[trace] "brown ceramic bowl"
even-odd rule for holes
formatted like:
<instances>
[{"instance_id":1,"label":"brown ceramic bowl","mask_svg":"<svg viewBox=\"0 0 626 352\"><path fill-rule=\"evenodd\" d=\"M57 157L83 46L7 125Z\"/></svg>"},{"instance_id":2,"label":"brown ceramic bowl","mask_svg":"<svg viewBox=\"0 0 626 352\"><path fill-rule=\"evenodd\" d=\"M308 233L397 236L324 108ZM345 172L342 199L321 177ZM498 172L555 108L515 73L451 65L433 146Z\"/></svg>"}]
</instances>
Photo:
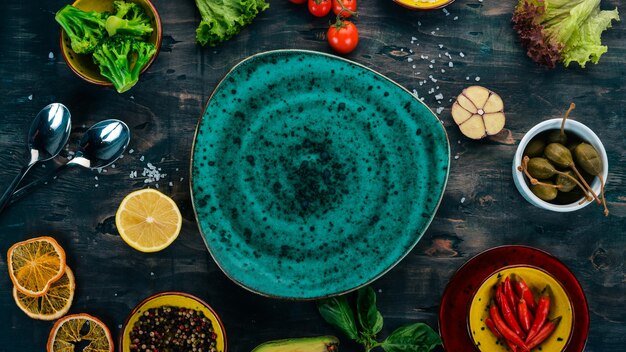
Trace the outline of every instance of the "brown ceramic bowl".
<instances>
[{"instance_id":1,"label":"brown ceramic bowl","mask_svg":"<svg viewBox=\"0 0 626 352\"><path fill-rule=\"evenodd\" d=\"M101 75L98 66L93 62L91 54L77 54L71 49L69 36L61 28L60 45L62 55L68 66L74 73L84 80L97 85L106 86L112 86L112 83L105 77ZM147 41L154 44L157 50L155 54L141 72L142 74L147 71L158 55L160 50L162 39L162 27L160 17L154 5L148 0L127 0L125 1L137 3L145 10L147 15L151 18L154 30ZM77 8L86 11L96 11L100 12L109 11L113 11L113 0L76 0L72 5Z\"/></svg>"}]
</instances>

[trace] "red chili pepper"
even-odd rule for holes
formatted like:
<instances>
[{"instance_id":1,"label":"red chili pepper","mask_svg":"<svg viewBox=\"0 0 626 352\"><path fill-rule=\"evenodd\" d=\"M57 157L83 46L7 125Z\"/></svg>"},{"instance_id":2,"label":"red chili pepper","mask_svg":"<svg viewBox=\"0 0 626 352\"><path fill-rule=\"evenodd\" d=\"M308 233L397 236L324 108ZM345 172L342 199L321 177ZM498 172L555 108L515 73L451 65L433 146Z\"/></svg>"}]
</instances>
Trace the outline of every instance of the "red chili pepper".
<instances>
[{"instance_id":1,"label":"red chili pepper","mask_svg":"<svg viewBox=\"0 0 626 352\"><path fill-rule=\"evenodd\" d=\"M524 298L521 298L518 304L518 315L521 327L525 332L529 331L532 325L533 320L532 313L530 312L528 307Z\"/></svg>"},{"instance_id":2,"label":"red chili pepper","mask_svg":"<svg viewBox=\"0 0 626 352\"><path fill-rule=\"evenodd\" d=\"M550 297L547 291L550 287L546 287L541 297L540 297L535 318L525 341L528 342L534 338L538 333L541 328L546 321L549 313L550 307Z\"/></svg>"},{"instance_id":3,"label":"red chili pepper","mask_svg":"<svg viewBox=\"0 0 626 352\"><path fill-rule=\"evenodd\" d=\"M530 340L527 345L529 349L531 349L539 345L551 335L556 328L562 318L560 316L546 323L537 334L537 335Z\"/></svg>"},{"instance_id":4,"label":"red chili pepper","mask_svg":"<svg viewBox=\"0 0 626 352\"><path fill-rule=\"evenodd\" d=\"M492 319L497 329L502 335L504 338L520 348L524 351L529 352L529 350L526 346L524 342L514 331L509 328L503 320L493 299L491 302L489 311L491 319Z\"/></svg>"},{"instance_id":5,"label":"red chili pepper","mask_svg":"<svg viewBox=\"0 0 626 352\"><path fill-rule=\"evenodd\" d=\"M508 300L500 292L500 299L498 300L500 305L500 309L508 327L518 336L523 340L526 336L519 323L516 316L509 305Z\"/></svg>"},{"instance_id":6,"label":"red chili pepper","mask_svg":"<svg viewBox=\"0 0 626 352\"><path fill-rule=\"evenodd\" d=\"M497 329L491 318L487 318L485 321L485 323L491 332L498 338L503 338L501 334Z\"/></svg>"},{"instance_id":7,"label":"red chili pepper","mask_svg":"<svg viewBox=\"0 0 626 352\"><path fill-rule=\"evenodd\" d=\"M509 341L503 338L501 334L497 329L492 319L491 318L487 318L486 320L485 318L485 323L491 332L499 339L501 339L505 341L511 350L513 352L517 352L517 347Z\"/></svg>"},{"instance_id":8,"label":"red chili pepper","mask_svg":"<svg viewBox=\"0 0 626 352\"><path fill-rule=\"evenodd\" d=\"M525 300L528 307L532 313L536 313L537 304L532 293L532 292L523 279L523 278L518 275L515 275L513 281L513 286L517 295Z\"/></svg>"},{"instance_id":9,"label":"red chili pepper","mask_svg":"<svg viewBox=\"0 0 626 352\"><path fill-rule=\"evenodd\" d=\"M516 304L518 300L518 299L513 291L510 279L510 277L507 277L504 282L504 294L508 302L509 306L513 311L516 316L517 314L517 308Z\"/></svg>"},{"instance_id":10,"label":"red chili pepper","mask_svg":"<svg viewBox=\"0 0 626 352\"><path fill-rule=\"evenodd\" d=\"M515 345L511 342L505 339L505 340L507 344L511 350L512 352L516 352L520 351L517 347L516 345Z\"/></svg>"}]
</instances>

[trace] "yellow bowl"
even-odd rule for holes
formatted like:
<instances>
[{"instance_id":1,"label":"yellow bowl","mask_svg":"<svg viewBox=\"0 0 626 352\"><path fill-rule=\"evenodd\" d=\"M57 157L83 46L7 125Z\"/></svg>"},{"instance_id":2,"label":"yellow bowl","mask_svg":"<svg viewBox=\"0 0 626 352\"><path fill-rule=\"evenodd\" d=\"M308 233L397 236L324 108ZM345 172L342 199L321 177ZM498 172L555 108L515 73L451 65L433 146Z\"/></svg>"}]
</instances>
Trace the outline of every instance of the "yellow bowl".
<instances>
[{"instance_id":1,"label":"yellow bowl","mask_svg":"<svg viewBox=\"0 0 626 352\"><path fill-rule=\"evenodd\" d=\"M93 62L91 54L77 54L71 49L69 36L61 29L60 43L61 51L64 59L71 70L82 79L93 84L104 86L112 86L112 83L105 77L101 75L98 66ZM156 52L151 59L141 71L142 74L149 68L159 54L162 40L162 27L160 17L154 5L148 0L125 0L125 1L137 3L144 9L146 13L151 19L154 30L147 41L155 45ZM77 0L71 5L84 11L113 12L113 0Z\"/></svg>"},{"instance_id":2,"label":"yellow bowl","mask_svg":"<svg viewBox=\"0 0 626 352\"><path fill-rule=\"evenodd\" d=\"M422 1L418 0L392 0L397 4L408 9L415 10L431 10L440 9L454 2L456 0L436 0L431 2L423 0Z\"/></svg>"},{"instance_id":3,"label":"yellow bowl","mask_svg":"<svg viewBox=\"0 0 626 352\"><path fill-rule=\"evenodd\" d=\"M567 293L560 283L548 273L538 268L523 266L503 268L492 275L483 282L472 299L468 319L468 328L474 342L478 349L484 352L510 351L503 342L498 339L486 326L484 322L489 316L489 303L495 296L496 285L512 274L522 277L533 293L536 301L539 297L541 292L546 286L550 286L551 304L548 319L550 320L559 316L563 317L553 333L542 343L531 351L542 351L559 352L565 349L569 341L572 330L572 324L574 317L572 306Z\"/></svg>"},{"instance_id":4,"label":"yellow bowl","mask_svg":"<svg viewBox=\"0 0 626 352\"><path fill-rule=\"evenodd\" d=\"M119 350L122 352L130 352L130 333L133 327L140 317L146 310L163 306L172 306L200 311L210 320L216 335L216 347L218 352L227 352L227 341L225 329L220 319L213 309L206 303L200 299L190 294L179 292L163 292L147 298L135 307L127 319L122 329L122 333L120 337Z\"/></svg>"}]
</instances>

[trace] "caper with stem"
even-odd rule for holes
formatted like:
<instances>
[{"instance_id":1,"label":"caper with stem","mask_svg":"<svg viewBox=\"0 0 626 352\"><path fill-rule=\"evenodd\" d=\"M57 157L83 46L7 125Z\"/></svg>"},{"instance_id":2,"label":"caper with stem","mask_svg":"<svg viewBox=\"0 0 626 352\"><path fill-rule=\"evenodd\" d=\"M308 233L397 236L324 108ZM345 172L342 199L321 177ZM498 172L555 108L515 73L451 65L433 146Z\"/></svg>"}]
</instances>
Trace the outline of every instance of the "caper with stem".
<instances>
[{"instance_id":1,"label":"caper with stem","mask_svg":"<svg viewBox=\"0 0 626 352\"><path fill-rule=\"evenodd\" d=\"M540 183L531 185L530 189L536 196L545 201L550 201L556 198L558 194L558 190L551 181L547 180L545 181L541 181Z\"/></svg>"},{"instance_id":2,"label":"caper with stem","mask_svg":"<svg viewBox=\"0 0 626 352\"><path fill-rule=\"evenodd\" d=\"M524 155L531 157L531 158L536 157L543 155L543 154L546 144L544 140L537 138L535 138L529 142L524 152Z\"/></svg>"},{"instance_id":3,"label":"caper with stem","mask_svg":"<svg viewBox=\"0 0 626 352\"><path fill-rule=\"evenodd\" d=\"M592 145L582 142L574 150L574 156L577 162L584 171L591 175L598 177L601 183L601 191L602 203L604 207L604 213L607 217L609 213L606 203L604 188L604 182L602 174L602 161L600 155Z\"/></svg>"},{"instance_id":4,"label":"caper with stem","mask_svg":"<svg viewBox=\"0 0 626 352\"><path fill-rule=\"evenodd\" d=\"M568 139L566 134L565 133L564 129L566 120L568 119L569 115L576 107L576 106L572 101L569 108L565 114L562 121L560 130L556 131L554 131L548 134L547 139L548 143L557 143L566 144Z\"/></svg>"},{"instance_id":5,"label":"caper with stem","mask_svg":"<svg viewBox=\"0 0 626 352\"><path fill-rule=\"evenodd\" d=\"M545 158L536 157L529 159L526 166L529 174L533 177L539 179L547 179L556 175L561 178L567 179L567 182L558 182L558 177L557 180L556 185L562 185L558 190L565 192L569 192L577 185L583 189L585 189L578 181L573 173L571 175L567 172L559 171ZM592 200L592 199L585 191L585 196L586 200ZM565 187L568 190L564 190Z\"/></svg>"},{"instance_id":6,"label":"caper with stem","mask_svg":"<svg viewBox=\"0 0 626 352\"><path fill-rule=\"evenodd\" d=\"M563 173L557 175L555 184L560 185L559 191L568 193L578 186L582 189L584 189L576 179L575 173L571 170L568 170ZM584 197L588 199L586 200L591 200L586 192Z\"/></svg>"},{"instance_id":7,"label":"caper with stem","mask_svg":"<svg viewBox=\"0 0 626 352\"><path fill-rule=\"evenodd\" d=\"M551 143L546 146L545 152L544 150L546 158L558 166L564 168L568 168L574 171L577 176L585 187L584 189L588 192L590 192L598 204L603 204L600 200L577 169L573 159L572 154L568 148L563 145L559 143Z\"/></svg>"},{"instance_id":8,"label":"caper with stem","mask_svg":"<svg viewBox=\"0 0 626 352\"><path fill-rule=\"evenodd\" d=\"M528 165L530 158L527 156L523 156L521 165L517 167L518 171L520 171L524 173L527 177L528 178L531 185L539 185L539 184L543 185L547 187L559 188L562 186L551 184L545 183L537 179L530 174L528 170Z\"/></svg>"}]
</instances>

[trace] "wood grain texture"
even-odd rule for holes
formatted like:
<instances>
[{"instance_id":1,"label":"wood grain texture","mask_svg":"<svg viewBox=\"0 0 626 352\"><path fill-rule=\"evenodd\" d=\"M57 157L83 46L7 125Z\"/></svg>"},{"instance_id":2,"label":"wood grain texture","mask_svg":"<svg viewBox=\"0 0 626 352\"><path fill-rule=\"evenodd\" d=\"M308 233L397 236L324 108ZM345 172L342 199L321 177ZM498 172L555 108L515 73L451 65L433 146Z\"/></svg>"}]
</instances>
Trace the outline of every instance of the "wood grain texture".
<instances>
[{"instance_id":1,"label":"wood grain texture","mask_svg":"<svg viewBox=\"0 0 626 352\"><path fill-rule=\"evenodd\" d=\"M409 12L389 1L361 1L357 23L361 38L358 49L348 57L381 73L419 94L429 106L446 108L440 114L450 136L453 159L447 191L434 222L419 244L396 268L373 284L386 322L381 336L406 323L424 320L436 328L440 296L454 271L471 257L488 248L506 244L526 244L546 250L563 260L580 280L588 298L592 324L586 351L619 351L626 345L626 196L626 136L624 126L626 111L626 24L618 23L603 36L610 49L597 66L547 71L527 59L510 26L514 0L457 0L447 11ZM10 182L25 157L24 138L31 120L39 109L54 100L66 104L73 113L74 126L70 150L88 126L104 118L121 118L132 128L132 152L101 174L72 169L54 182L16 204L0 217L0 272L6 272L6 251L13 242L43 234L55 236L65 248L78 285L72 312L86 312L103 318L116 337L127 313L145 297L163 290L179 290L198 295L212 305L224 320L232 352L245 351L268 339L335 333L319 317L313 303L272 300L256 296L230 282L217 267L206 250L194 220L188 185L189 156L196 122L211 91L230 68L245 57L266 50L290 48L330 51L325 40L328 19L313 19L305 9L281 0L270 0L271 7L234 39L214 48L200 48L194 43L195 29L200 19L192 0L154 0L163 20L164 38L161 54L136 87L124 94L85 83L71 73L60 56L54 12L68 1L6 0L0 13L0 186ZM592 128L602 139L609 155L610 171L606 192L612 214L604 219L599 208L591 206L573 214L555 214L532 207L517 193L511 178L511 162L517 143L528 129L540 121L561 115L572 100L579 106L572 116ZM157 254L142 254L125 245L115 230L114 213L125 194L145 186L143 178L130 179L130 171L141 171L149 161L168 175L157 184L179 204L184 218L182 234L169 248ZM462 138L449 113L450 100L479 77L479 83L499 93L505 102L508 133L491 141L475 142ZM52 324L28 319L13 303L8 275L0 274L0 351L42 351ZM617 7L626 15L626 5L620 0L604 0L603 8ZM343 342L343 351L359 351L358 346ZM55 165L50 162L33 176L49 170ZM434 95L442 93L441 105Z\"/></svg>"}]
</instances>

